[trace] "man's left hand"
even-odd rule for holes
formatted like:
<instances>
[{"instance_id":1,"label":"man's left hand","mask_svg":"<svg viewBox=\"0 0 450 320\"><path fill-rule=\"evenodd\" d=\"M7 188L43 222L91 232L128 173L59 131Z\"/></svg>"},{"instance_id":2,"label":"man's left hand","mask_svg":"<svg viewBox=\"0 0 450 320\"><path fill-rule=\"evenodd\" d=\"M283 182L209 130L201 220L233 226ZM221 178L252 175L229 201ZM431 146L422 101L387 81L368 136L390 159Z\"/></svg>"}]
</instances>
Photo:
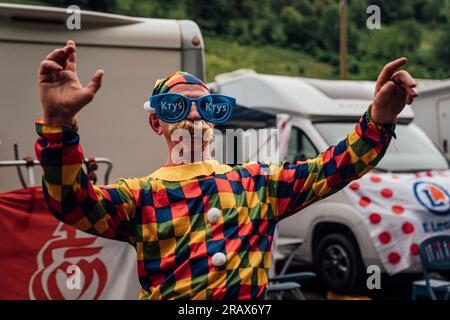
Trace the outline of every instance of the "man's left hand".
<instances>
[{"instance_id":1,"label":"man's left hand","mask_svg":"<svg viewBox=\"0 0 450 320\"><path fill-rule=\"evenodd\" d=\"M407 63L407 59L402 57L385 65L377 79L372 109L371 110L371 118L376 122L382 124L393 124L395 121L398 114L402 111L406 104L411 104L414 98L418 96L416 88L416 82L408 72L404 70L396 71Z\"/></svg>"}]
</instances>

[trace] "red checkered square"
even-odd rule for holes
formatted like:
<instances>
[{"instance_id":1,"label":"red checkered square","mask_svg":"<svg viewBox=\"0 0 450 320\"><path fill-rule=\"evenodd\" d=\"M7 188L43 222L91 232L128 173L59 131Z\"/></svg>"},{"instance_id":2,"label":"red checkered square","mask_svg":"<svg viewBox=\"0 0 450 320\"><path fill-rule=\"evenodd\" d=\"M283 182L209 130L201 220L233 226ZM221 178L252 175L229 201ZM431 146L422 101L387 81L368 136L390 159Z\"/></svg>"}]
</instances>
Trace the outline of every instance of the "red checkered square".
<instances>
[{"instance_id":1,"label":"red checkered square","mask_svg":"<svg viewBox=\"0 0 450 320\"><path fill-rule=\"evenodd\" d=\"M170 203L167 193L166 189L161 189L157 191L152 193L153 194L154 206L157 208L162 208L168 206Z\"/></svg>"},{"instance_id":2,"label":"red checkered square","mask_svg":"<svg viewBox=\"0 0 450 320\"><path fill-rule=\"evenodd\" d=\"M196 180L182 186L182 189L184 194L187 199L200 197L202 196L202 192L199 184L197 180Z\"/></svg>"},{"instance_id":3,"label":"red checkered square","mask_svg":"<svg viewBox=\"0 0 450 320\"><path fill-rule=\"evenodd\" d=\"M155 223L157 222L155 208L151 206L143 206L141 209L142 220L142 224Z\"/></svg>"},{"instance_id":4,"label":"red checkered square","mask_svg":"<svg viewBox=\"0 0 450 320\"><path fill-rule=\"evenodd\" d=\"M239 238L235 238L237 239L227 239L225 243L225 248L227 253L234 252L239 252L240 249L242 245L242 240Z\"/></svg>"},{"instance_id":5,"label":"red checkered square","mask_svg":"<svg viewBox=\"0 0 450 320\"><path fill-rule=\"evenodd\" d=\"M205 242L198 242L194 243L190 243L189 246L191 254L190 256L191 260L193 258L199 258L206 257L207 255L207 247Z\"/></svg>"},{"instance_id":6,"label":"red checkered square","mask_svg":"<svg viewBox=\"0 0 450 320\"><path fill-rule=\"evenodd\" d=\"M189 215L189 208L186 200L185 200L172 204L171 203L171 208L172 218L174 219L182 217L188 217Z\"/></svg>"},{"instance_id":7,"label":"red checkered square","mask_svg":"<svg viewBox=\"0 0 450 320\"><path fill-rule=\"evenodd\" d=\"M224 239L223 229L223 225L222 223L218 223L211 226L211 239L214 240L219 240Z\"/></svg>"},{"instance_id":8,"label":"red checkered square","mask_svg":"<svg viewBox=\"0 0 450 320\"><path fill-rule=\"evenodd\" d=\"M240 237L245 236L251 235L253 231L253 226L250 222L239 226L238 234Z\"/></svg>"},{"instance_id":9,"label":"red checkered square","mask_svg":"<svg viewBox=\"0 0 450 320\"><path fill-rule=\"evenodd\" d=\"M231 193L233 192L232 188L230 184L227 180L220 179L216 179L216 183L218 191L219 192L226 192Z\"/></svg>"},{"instance_id":10,"label":"red checkered square","mask_svg":"<svg viewBox=\"0 0 450 320\"><path fill-rule=\"evenodd\" d=\"M78 145L70 145L66 146L63 148L62 161L63 165L66 165L81 164L83 160L83 153L80 145L76 144Z\"/></svg>"}]
</instances>

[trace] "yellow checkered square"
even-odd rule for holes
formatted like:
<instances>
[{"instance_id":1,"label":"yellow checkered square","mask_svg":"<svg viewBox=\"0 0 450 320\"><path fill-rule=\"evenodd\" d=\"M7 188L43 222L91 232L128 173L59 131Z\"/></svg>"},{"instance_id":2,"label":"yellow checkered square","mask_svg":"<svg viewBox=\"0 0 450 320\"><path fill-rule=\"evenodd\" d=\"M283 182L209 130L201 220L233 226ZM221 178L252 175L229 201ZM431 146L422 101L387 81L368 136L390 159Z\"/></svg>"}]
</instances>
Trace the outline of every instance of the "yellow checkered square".
<instances>
[{"instance_id":1,"label":"yellow checkered square","mask_svg":"<svg viewBox=\"0 0 450 320\"><path fill-rule=\"evenodd\" d=\"M156 241L158 240L157 233L157 224L155 223L149 223L147 224L143 224L142 227L142 233L143 241L145 242L152 241Z\"/></svg>"},{"instance_id":2,"label":"yellow checkered square","mask_svg":"<svg viewBox=\"0 0 450 320\"><path fill-rule=\"evenodd\" d=\"M76 164L72 165L66 165L62 166L62 184L65 185L71 185L74 183L79 172L80 166L79 164Z\"/></svg>"},{"instance_id":3,"label":"yellow checkered square","mask_svg":"<svg viewBox=\"0 0 450 320\"><path fill-rule=\"evenodd\" d=\"M108 231L109 226L107 222L106 218L105 218L97 221L94 225L94 227L99 234L104 233L107 229Z\"/></svg>"},{"instance_id":4,"label":"yellow checkered square","mask_svg":"<svg viewBox=\"0 0 450 320\"><path fill-rule=\"evenodd\" d=\"M263 260L263 264L264 268L270 268L271 266L271 252L265 252L264 255Z\"/></svg>"},{"instance_id":5,"label":"yellow checkered square","mask_svg":"<svg viewBox=\"0 0 450 320\"><path fill-rule=\"evenodd\" d=\"M175 235L176 236L182 236L188 234L191 228L190 221L189 217L180 217L173 220L173 224Z\"/></svg>"},{"instance_id":6,"label":"yellow checkered square","mask_svg":"<svg viewBox=\"0 0 450 320\"><path fill-rule=\"evenodd\" d=\"M248 209L247 207L240 207L236 210L238 210L238 222L239 224L243 224L250 223L251 220L250 219Z\"/></svg>"},{"instance_id":7,"label":"yellow checkered square","mask_svg":"<svg viewBox=\"0 0 450 320\"><path fill-rule=\"evenodd\" d=\"M349 142L350 145L353 144L360 139L359 135L357 134L356 130L353 129L350 134L349 134L347 138Z\"/></svg>"},{"instance_id":8,"label":"yellow checkered square","mask_svg":"<svg viewBox=\"0 0 450 320\"><path fill-rule=\"evenodd\" d=\"M143 244L142 242L138 242L136 243L136 247L137 257L138 261L144 261L144 255Z\"/></svg>"},{"instance_id":9,"label":"yellow checkered square","mask_svg":"<svg viewBox=\"0 0 450 320\"><path fill-rule=\"evenodd\" d=\"M240 258L238 253L236 252L231 252L227 254L227 260L226 269L229 270L233 270L238 268L241 262L241 258Z\"/></svg>"},{"instance_id":10,"label":"yellow checkered square","mask_svg":"<svg viewBox=\"0 0 450 320\"><path fill-rule=\"evenodd\" d=\"M262 261L262 253L259 251L250 251L248 254L249 261L251 266L255 268L259 267L261 265Z\"/></svg>"},{"instance_id":11,"label":"yellow checkered square","mask_svg":"<svg viewBox=\"0 0 450 320\"><path fill-rule=\"evenodd\" d=\"M236 206L236 202L234 196L234 194L230 192L220 192L219 195L221 207L224 209L231 208L235 208Z\"/></svg>"},{"instance_id":12,"label":"yellow checkered square","mask_svg":"<svg viewBox=\"0 0 450 320\"><path fill-rule=\"evenodd\" d=\"M257 270L258 284L259 286L266 285L268 282L268 276L266 270L262 268L258 268Z\"/></svg>"},{"instance_id":13,"label":"yellow checkered square","mask_svg":"<svg viewBox=\"0 0 450 320\"><path fill-rule=\"evenodd\" d=\"M209 287L211 289L218 288L222 288L226 287L226 276L227 278L226 270L216 270L214 271L209 273L208 276L208 283L210 284Z\"/></svg>"},{"instance_id":14,"label":"yellow checkered square","mask_svg":"<svg viewBox=\"0 0 450 320\"><path fill-rule=\"evenodd\" d=\"M268 218L268 205L265 203L261 203L260 206L261 210L260 208L260 215L261 219L265 220L266 219Z\"/></svg>"},{"instance_id":15,"label":"yellow checkered square","mask_svg":"<svg viewBox=\"0 0 450 320\"><path fill-rule=\"evenodd\" d=\"M206 290L202 290L199 292L194 294L194 297L193 295L192 300L205 300L207 299Z\"/></svg>"},{"instance_id":16,"label":"yellow checkered square","mask_svg":"<svg viewBox=\"0 0 450 320\"><path fill-rule=\"evenodd\" d=\"M57 185L49 184L46 180L45 183L49 196L55 200L56 201L61 202L62 187L61 185Z\"/></svg>"},{"instance_id":17,"label":"yellow checkered square","mask_svg":"<svg viewBox=\"0 0 450 320\"><path fill-rule=\"evenodd\" d=\"M206 234L205 230L200 230L196 231L191 231L190 236L190 241L191 243L206 242Z\"/></svg>"},{"instance_id":18,"label":"yellow checkered square","mask_svg":"<svg viewBox=\"0 0 450 320\"><path fill-rule=\"evenodd\" d=\"M361 158L361 160L363 160L365 164L369 164L370 163L377 157L377 152L373 149L371 149L365 153Z\"/></svg>"},{"instance_id":19,"label":"yellow checkered square","mask_svg":"<svg viewBox=\"0 0 450 320\"><path fill-rule=\"evenodd\" d=\"M83 217L74 224L72 226L77 229L83 231L85 231L92 227L92 225L88 219L86 218L88 217Z\"/></svg>"},{"instance_id":20,"label":"yellow checkered square","mask_svg":"<svg viewBox=\"0 0 450 320\"><path fill-rule=\"evenodd\" d=\"M325 178L313 184L312 188L315 194L320 197L321 196L325 194L329 191L329 187Z\"/></svg>"},{"instance_id":21,"label":"yellow checkered square","mask_svg":"<svg viewBox=\"0 0 450 320\"><path fill-rule=\"evenodd\" d=\"M256 192L252 192L248 191L250 192L246 192L247 202L248 207L251 208L252 208L258 205L259 201L260 203L258 196Z\"/></svg>"},{"instance_id":22,"label":"yellow checkered square","mask_svg":"<svg viewBox=\"0 0 450 320\"><path fill-rule=\"evenodd\" d=\"M240 268L239 271L239 275L241 280L241 284L248 285L252 285L252 276L253 268L249 267L250 268Z\"/></svg>"},{"instance_id":23,"label":"yellow checkered square","mask_svg":"<svg viewBox=\"0 0 450 320\"><path fill-rule=\"evenodd\" d=\"M188 278L180 279L176 281L175 282L174 292L185 293L191 293L191 279L190 277Z\"/></svg>"},{"instance_id":24,"label":"yellow checkered square","mask_svg":"<svg viewBox=\"0 0 450 320\"><path fill-rule=\"evenodd\" d=\"M160 253L161 257L166 257L172 254L175 254L176 244L176 239L174 238L168 238L170 239L159 240L159 245Z\"/></svg>"}]
</instances>

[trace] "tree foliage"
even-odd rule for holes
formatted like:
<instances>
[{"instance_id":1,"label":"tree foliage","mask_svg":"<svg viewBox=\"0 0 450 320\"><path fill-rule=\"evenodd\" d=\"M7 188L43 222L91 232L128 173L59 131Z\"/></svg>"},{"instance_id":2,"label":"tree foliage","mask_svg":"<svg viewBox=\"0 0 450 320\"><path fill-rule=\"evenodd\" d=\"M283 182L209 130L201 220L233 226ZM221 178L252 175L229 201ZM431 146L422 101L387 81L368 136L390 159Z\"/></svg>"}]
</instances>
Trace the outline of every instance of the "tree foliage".
<instances>
[{"instance_id":1,"label":"tree foliage","mask_svg":"<svg viewBox=\"0 0 450 320\"><path fill-rule=\"evenodd\" d=\"M16 0L22 3L36 3L64 7L74 4L86 9L137 16L179 19L191 19L197 22L205 35L225 39L229 39L243 45L273 45L298 50L314 55L317 59L337 67L339 46L339 0L162 0L35 0L25 1ZM372 76L371 70L386 60L405 55L411 60L420 76L442 76L449 77L450 61L450 0L348 0L348 44L350 56L349 63L352 75L362 78ZM366 28L367 7L374 4L381 8L382 30L370 30Z\"/></svg>"}]
</instances>

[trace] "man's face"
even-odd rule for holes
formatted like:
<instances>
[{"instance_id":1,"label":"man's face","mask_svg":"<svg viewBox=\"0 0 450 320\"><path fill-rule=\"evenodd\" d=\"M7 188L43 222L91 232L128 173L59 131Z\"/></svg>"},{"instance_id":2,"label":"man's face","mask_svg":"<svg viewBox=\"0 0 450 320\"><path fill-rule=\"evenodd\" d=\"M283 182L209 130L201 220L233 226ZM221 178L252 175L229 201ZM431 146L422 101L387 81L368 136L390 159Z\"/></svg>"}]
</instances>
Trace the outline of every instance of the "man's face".
<instances>
[{"instance_id":1,"label":"man's face","mask_svg":"<svg viewBox=\"0 0 450 320\"><path fill-rule=\"evenodd\" d=\"M155 132L159 135L163 135L168 143L168 144L172 144L171 134L174 128L180 128L180 125L184 125L181 128L189 129L193 127L189 126L186 126L186 124L191 124L196 121L204 121L204 125L209 126L210 129L214 128L214 124L203 120L200 115L197 109L195 102L193 102L190 111L188 115L184 120L188 120L187 123L182 121L174 124L165 122L161 120L157 117L156 113L152 112L149 117L149 121L151 126ZM179 84L172 88L167 92L171 93L175 93L191 98L198 98L210 94L210 92L202 86L193 84Z\"/></svg>"}]
</instances>

